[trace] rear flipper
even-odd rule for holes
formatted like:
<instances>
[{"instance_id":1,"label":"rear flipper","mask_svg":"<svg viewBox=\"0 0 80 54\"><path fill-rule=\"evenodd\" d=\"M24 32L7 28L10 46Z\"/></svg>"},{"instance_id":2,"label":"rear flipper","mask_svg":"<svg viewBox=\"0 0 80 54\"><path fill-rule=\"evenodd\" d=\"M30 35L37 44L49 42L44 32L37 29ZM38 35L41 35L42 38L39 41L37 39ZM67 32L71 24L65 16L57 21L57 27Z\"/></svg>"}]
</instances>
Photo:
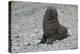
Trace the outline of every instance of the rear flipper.
<instances>
[{"instance_id":1,"label":"rear flipper","mask_svg":"<svg viewBox=\"0 0 80 54\"><path fill-rule=\"evenodd\" d=\"M71 35L64 34L66 35L59 35L62 36L57 39L60 40L61 40L66 38L70 36Z\"/></svg>"},{"instance_id":2,"label":"rear flipper","mask_svg":"<svg viewBox=\"0 0 80 54\"><path fill-rule=\"evenodd\" d=\"M71 35L68 35L68 31L67 28L61 25L58 30L58 35L57 36L59 40L61 40L68 37L69 36Z\"/></svg>"}]
</instances>

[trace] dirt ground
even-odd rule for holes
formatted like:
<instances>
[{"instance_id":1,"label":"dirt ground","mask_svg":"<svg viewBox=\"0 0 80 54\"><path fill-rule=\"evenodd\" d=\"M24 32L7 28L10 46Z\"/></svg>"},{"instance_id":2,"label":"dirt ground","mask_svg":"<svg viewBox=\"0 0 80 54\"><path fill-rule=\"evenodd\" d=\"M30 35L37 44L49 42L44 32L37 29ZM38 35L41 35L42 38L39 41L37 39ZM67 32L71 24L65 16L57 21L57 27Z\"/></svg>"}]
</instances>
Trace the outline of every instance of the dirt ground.
<instances>
[{"instance_id":1,"label":"dirt ground","mask_svg":"<svg viewBox=\"0 0 80 54\"><path fill-rule=\"evenodd\" d=\"M42 3L38 3L26 2L14 1L16 2L12 2L12 11L11 15L12 13L11 20L11 31L12 47L12 51L13 53L28 52L33 52L44 51L48 51L61 50L76 49L78 48L78 7L77 5L73 5L59 4L52 4ZM62 25L68 28L68 34L70 34L70 36L69 37L64 39L60 41L56 40L58 41L56 41L51 45L43 44L37 45L37 43L39 43L43 35L43 25L42 27L43 23L43 15L45 14L45 10L46 10L48 6L52 6L56 8L58 12L58 19L61 25Z\"/></svg>"}]
</instances>

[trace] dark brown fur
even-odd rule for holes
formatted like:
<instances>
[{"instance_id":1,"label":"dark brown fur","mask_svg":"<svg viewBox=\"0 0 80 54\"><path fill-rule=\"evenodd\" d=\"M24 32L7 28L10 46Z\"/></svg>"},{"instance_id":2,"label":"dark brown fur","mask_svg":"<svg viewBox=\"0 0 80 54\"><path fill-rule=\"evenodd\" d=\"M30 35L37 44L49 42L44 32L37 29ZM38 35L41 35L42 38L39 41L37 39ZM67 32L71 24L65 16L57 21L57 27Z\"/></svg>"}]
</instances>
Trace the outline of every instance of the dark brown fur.
<instances>
[{"instance_id":1,"label":"dark brown fur","mask_svg":"<svg viewBox=\"0 0 80 54\"><path fill-rule=\"evenodd\" d=\"M58 20L58 13L56 9L51 7L49 7L46 11L44 16L43 23L43 31L44 33L42 39L40 43L44 43L47 42L47 44L51 44L54 43L52 42L56 40L60 40L66 37L67 37L67 28L63 27L65 26L60 25L59 21Z\"/></svg>"}]
</instances>

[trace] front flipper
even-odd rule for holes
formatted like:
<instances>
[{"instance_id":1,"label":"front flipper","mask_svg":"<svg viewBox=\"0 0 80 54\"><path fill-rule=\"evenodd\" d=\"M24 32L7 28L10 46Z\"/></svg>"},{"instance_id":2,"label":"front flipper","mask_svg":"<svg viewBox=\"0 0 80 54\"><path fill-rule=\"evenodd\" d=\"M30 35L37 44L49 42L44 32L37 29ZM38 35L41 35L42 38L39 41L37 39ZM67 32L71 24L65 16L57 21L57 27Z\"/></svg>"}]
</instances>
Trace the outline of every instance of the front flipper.
<instances>
[{"instance_id":1,"label":"front flipper","mask_svg":"<svg viewBox=\"0 0 80 54\"><path fill-rule=\"evenodd\" d=\"M41 43L45 43L47 40L46 36L44 34L43 36L40 43L41 45Z\"/></svg>"}]
</instances>

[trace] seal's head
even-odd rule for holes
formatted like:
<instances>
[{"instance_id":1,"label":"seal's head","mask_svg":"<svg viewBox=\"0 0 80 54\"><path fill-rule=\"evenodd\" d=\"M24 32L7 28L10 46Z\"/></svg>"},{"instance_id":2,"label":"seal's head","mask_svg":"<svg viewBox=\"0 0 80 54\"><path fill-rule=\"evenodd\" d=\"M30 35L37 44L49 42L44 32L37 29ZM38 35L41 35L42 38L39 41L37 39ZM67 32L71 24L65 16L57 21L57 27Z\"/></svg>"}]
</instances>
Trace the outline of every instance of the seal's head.
<instances>
[{"instance_id":1,"label":"seal's head","mask_svg":"<svg viewBox=\"0 0 80 54\"><path fill-rule=\"evenodd\" d=\"M58 15L57 10L54 8L50 6L49 6L46 11L45 14L46 15L48 16L46 17L57 17Z\"/></svg>"}]
</instances>

